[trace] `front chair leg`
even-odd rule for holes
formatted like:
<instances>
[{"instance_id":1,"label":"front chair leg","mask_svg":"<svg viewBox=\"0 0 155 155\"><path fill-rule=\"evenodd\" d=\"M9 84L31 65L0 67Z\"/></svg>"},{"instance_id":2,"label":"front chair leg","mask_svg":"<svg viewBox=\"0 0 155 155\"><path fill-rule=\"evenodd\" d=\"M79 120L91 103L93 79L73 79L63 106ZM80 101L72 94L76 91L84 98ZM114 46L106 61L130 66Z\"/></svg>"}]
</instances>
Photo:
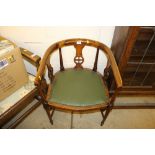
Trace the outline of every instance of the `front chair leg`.
<instances>
[{"instance_id":1,"label":"front chair leg","mask_svg":"<svg viewBox=\"0 0 155 155\"><path fill-rule=\"evenodd\" d=\"M100 109L103 119L101 122L101 125L102 127L104 123L107 118L108 115L111 110L111 108L109 106L105 109ZM105 110L105 115L104 113Z\"/></svg>"},{"instance_id":2,"label":"front chair leg","mask_svg":"<svg viewBox=\"0 0 155 155\"><path fill-rule=\"evenodd\" d=\"M52 118L55 110L56 109L47 105L44 105L44 109L45 109L51 124L53 125L53 121Z\"/></svg>"}]
</instances>

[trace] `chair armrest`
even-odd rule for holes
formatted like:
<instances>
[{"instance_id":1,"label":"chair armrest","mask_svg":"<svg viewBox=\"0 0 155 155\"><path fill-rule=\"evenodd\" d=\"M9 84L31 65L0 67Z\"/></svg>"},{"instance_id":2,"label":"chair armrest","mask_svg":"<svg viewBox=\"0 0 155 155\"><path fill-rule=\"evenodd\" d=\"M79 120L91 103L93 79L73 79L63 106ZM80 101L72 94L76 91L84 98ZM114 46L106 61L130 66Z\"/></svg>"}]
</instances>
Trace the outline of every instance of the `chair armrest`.
<instances>
[{"instance_id":1,"label":"chair armrest","mask_svg":"<svg viewBox=\"0 0 155 155\"><path fill-rule=\"evenodd\" d=\"M38 55L35 55L31 52L23 48L20 48L21 52L22 55L24 59L31 63L33 65L37 67L38 68L39 67L39 63L41 59Z\"/></svg>"},{"instance_id":2,"label":"chair armrest","mask_svg":"<svg viewBox=\"0 0 155 155\"><path fill-rule=\"evenodd\" d=\"M40 84L45 72L45 68L47 63L49 63L50 59L49 55L50 51L52 51L56 49L58 45L56 42L55 44L54 44L48 48L45 54L41 60L37 74L35 80L35 82L34 82L36 86Z\"/></svg>"},{"instance_id":3,"label":"chair armrest","mask_svg":"<svg viewBox=\"0 0 155 155\"><path fill-rule=\"evenodd\" d=\"M105 46L105 48L108 53L108 55L110 63L107 64L111 65L112 70L114 77L117 87L117 88L121 88L123 84L122 82L122 78L119 71L117 64L113 55L111 49Z\"/></svg>"},{"instance_id":4,"label":"chair armrest","mask_svg":"<svg viewBox=\"0 0 155 155\"><path fill-rule=\"evenodd\" d=\"M122 78L119 71L117 64L113 55L112 55L110 59L111 59L111 67L113 72L114 78L116 82L117 88L121 88L123 84L122 82Z\"/></svg>"}]
</instances>

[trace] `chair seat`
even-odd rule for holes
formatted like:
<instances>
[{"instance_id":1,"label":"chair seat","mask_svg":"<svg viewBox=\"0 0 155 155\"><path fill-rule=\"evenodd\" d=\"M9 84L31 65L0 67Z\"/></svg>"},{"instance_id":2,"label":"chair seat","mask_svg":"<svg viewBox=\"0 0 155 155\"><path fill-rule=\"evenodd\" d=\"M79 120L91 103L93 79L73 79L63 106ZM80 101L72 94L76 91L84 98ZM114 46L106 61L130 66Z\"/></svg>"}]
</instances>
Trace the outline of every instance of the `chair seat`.
<instances>
[{"instance_id":1,"label":"chair seat","mask_svg":"<svg viewBox=\"0 0 155 155\"><path fill-rule=\"evenodd\" d=\"M48 93L48 102L52 103L57 103L65 105L74 106L90 106L100 104L107 104L107 103L109 99L109 95L106 87L103 81L101 76L97 73L87 69L70 69L63 71L59 72L56 74L52 84L52 88Z\"/></svg>"}]
</instances>

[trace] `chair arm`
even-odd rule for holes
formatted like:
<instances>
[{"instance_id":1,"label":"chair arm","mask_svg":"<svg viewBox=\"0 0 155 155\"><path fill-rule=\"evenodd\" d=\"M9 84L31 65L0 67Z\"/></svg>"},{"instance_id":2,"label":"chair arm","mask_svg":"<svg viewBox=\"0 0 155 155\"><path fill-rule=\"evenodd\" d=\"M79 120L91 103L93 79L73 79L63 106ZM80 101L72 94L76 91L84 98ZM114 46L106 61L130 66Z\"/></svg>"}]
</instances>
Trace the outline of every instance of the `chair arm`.
<instances>
[{"instance_id":1,"label":"chair arm","mask_svg":"<svg viewBox=\"0 0 155 155\"><path fill-rule=\"evenodd\" d=\"M111 65L114 76L116 82L117 88L121 88L122 86L123 85L121 76L116 62L114 58L114 55L112 59L114 60L111 62Z\"/></svg>"},{"instance_id":2,"label":"chair arm","mask_svg":"<svg viewBox=\"0 0 155 155\"><path fill-rule=\"evenodd\" d=\"M114 78L116 82L117 88L121 88L122 86L123 85L121 76L116 62L114 57L110 48L106 47L105 47L108 52L108 55L110 63L114 77Z\"/></svg>"},{"instance_id":3,"label":"chair arm","mask_svg":"<svg viewBox=\"0 0 155 155\"><path fill-rule=\"evenodd\" d=\"M40 66L39 66L37 74L34 82L36 86L40 85L43 78L44 78L45 68L45 63L46 63L44 59L45 58L43 58L40 63Z\"/></svg>"},{"instance_id":4,"label":"chair arm","mask_svg":"<svg viewBox=\"0 0 155 155\"><path fill-rule=\"evenodd\" d=\"M39 63L41 59L38 55L35 55L31 52L23 48L20 48L21 52L22 55L24 59L31 63L33 65L37 67L38 70L39 64Z\"/></svg>"},{"instance_id":5,"label":"chair arm","mask_svg":"<svg viewBox=\"0 0 155 155\"><path fill-rule=\"evenodd\" d=\"M51 51L53 51L57 48L58 44L56 42L54 45L50 46L47 50L40 63L39 67L35 80L35 84L36 86L40 84L42 79L43 79L44 74L45 72L46 64L49 64L50 58L49 56Z\"/></svg>"}]
</instances>

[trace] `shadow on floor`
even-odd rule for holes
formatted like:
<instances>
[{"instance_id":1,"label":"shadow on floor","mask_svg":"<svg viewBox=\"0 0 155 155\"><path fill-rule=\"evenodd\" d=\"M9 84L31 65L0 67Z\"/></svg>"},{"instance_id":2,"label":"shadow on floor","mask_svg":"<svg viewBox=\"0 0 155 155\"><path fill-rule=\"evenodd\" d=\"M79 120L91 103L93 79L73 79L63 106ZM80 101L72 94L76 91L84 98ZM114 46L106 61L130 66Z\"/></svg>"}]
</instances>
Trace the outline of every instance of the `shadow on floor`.
<instances>
[{"instance_id":1,"label":"shadow on floor","mask_svg":"<svg viewBox=\"0 0 155 155\"><path fill-rule=\"evenodd\" d=\"M100 112L96 112L85 114L73 114L73 128L78 129L127 129L148 128L155 128L155 109L120 109L114 109L109 115L104 125L100 127L100 123L102 119L101 113ZM60 111L55 111L53 118L54 123L52 126L50 123L47 116L45 111L41 105L32 113L21 123L15 128L20 129L38 129L66 129L71 128L71 113L68 113Z\"/></svg>"}]
</instances>

